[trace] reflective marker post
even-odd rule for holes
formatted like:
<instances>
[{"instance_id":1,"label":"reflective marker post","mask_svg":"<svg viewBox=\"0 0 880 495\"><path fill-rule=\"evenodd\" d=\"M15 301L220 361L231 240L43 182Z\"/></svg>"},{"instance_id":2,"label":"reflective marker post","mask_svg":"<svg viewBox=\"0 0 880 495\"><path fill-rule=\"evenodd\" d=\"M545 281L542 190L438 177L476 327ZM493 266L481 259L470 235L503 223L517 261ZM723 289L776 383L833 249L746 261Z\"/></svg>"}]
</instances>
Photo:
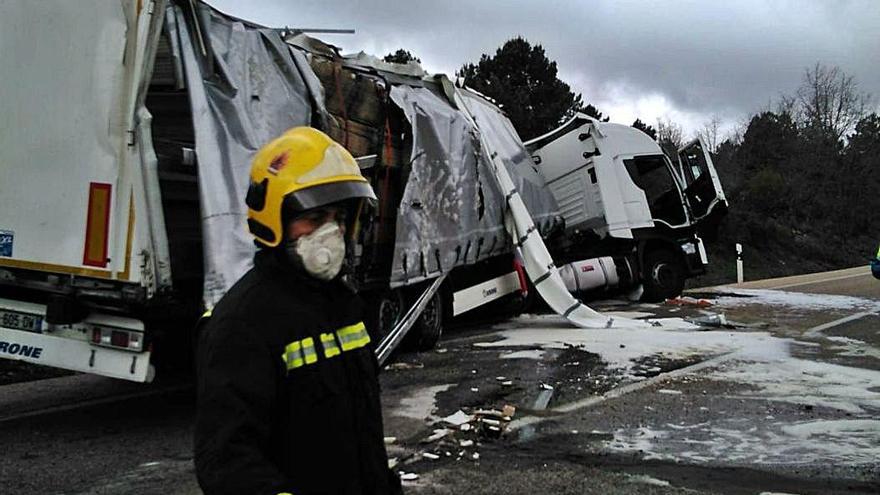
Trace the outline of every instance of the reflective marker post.
<instances>
[{"instance_id":1,"label":"reflective marker post","mask_svg":"<svg viewBox=\"0 0 880 495\"><path fill-rule=\"evenodd\" d=\"M742 249L742 245L740 243L736 243L736 250L737 258L736 262L737 274L737 283L743 283L744 279L743 270Z\"/></svg>"}]
</instances>

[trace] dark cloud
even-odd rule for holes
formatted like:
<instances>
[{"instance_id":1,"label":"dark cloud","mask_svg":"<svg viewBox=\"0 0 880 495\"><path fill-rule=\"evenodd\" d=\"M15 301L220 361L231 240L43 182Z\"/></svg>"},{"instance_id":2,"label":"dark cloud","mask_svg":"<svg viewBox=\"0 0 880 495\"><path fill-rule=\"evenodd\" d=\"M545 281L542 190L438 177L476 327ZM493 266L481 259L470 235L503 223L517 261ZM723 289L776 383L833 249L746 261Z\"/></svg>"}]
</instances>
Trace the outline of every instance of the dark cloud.
<instances>
[{"instance_id":1,"label":"dark cloud","mask_svg":"<svg viewBox=\"0 0 880 495\"><path fill-rule=\"evenodd\" d=\"M829 2L801 0L720 2L572 1L508 1L444 2L416 0L405 3L373 0L362 1L214 0L209 3L229 13L272 26L356 28L357 34L348 36L320 36L350 52L363 50L380 56L402 46L419 56L429 71L452 73L463 63L477 60L482 53L491 53L511 36L520 35L544 46L549 56L557 61L563 78L584 95L585 100L616 109L615 121L629 119L636 111L649 121L663 114L679 118L690 131L713 114L731 122L765 106L783 93L792 93L800 82L805 68L817 62L837 65L857 79L862 90L880 96L880 2L874 0Z\"/></svg>"}]
</instances>

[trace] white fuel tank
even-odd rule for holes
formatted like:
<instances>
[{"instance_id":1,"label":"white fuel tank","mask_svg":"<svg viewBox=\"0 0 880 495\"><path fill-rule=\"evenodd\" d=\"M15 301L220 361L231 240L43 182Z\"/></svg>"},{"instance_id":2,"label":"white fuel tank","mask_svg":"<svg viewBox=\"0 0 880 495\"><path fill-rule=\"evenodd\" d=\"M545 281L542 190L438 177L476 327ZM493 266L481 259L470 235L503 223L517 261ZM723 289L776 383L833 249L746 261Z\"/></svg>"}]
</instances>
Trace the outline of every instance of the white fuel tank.
<instances>
[{"instance_id":1,"label":"white fuel tank","mask_svg":"<svg viewBox=\"0 0 880 495\"><path fill-rule=\"evenodd\" d=\"M617 270L616 264L612 257L600 257L574 262L566 265L560 268L559 272L568 290L574 293L586 291L603 287L617 287L620 282Z\"/></svg>"}]
</instances>

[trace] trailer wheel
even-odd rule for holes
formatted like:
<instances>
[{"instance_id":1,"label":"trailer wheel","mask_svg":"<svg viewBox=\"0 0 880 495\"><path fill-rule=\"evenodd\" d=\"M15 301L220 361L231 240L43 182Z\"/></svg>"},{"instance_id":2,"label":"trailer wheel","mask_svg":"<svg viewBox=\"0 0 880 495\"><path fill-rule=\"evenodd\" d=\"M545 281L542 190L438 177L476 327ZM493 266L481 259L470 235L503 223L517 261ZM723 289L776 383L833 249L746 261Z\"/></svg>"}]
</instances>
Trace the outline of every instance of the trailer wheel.
<instances>
[{"instance_id":1,"label":"trailer wheel","mask_svg":"<svg viewBox=\"0 0 880 495\"><path fill-rule=\"evenodd\" d=\"M402 295L399 290L388 290L366 297L367 302L367 306L365 322L368 331L371 337L371 345L376 346L394 328L403 316L404 305Z\"/></svg>"},{"instance_id":2,"label":"trailer wheel","mask_svg":"<svg viewBox=\"0 0 880 495\"><path fill-rule=\"evenodd\" d=\"M648 252L645 256L644 261L643 281L645 289L641 299L645 302L661 302L667 299L679 296L684 288L685 278L681 259L668 249L660 249Z\"/></svg>"},{"instance_id":3,"label":"trailer wheel","mask_svg":"<svg viewBox=\"0 0 880 495\"><path fill-rule=\"evenodd\" d=\"M442 334L443 327L446 316L446 306L442 292L439 289L428 302L420 316L415 322L407 337L407 347L421 351L425 351L433 349L439 341Z\"/></svg>"}]
</instances>

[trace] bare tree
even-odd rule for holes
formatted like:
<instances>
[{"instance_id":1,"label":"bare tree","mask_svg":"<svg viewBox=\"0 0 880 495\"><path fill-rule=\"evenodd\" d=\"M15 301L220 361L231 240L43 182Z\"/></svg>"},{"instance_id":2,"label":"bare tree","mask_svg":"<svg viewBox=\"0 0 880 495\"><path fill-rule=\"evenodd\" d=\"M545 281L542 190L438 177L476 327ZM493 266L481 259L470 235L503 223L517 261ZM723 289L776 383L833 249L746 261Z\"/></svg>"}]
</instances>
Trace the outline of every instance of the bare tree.
<instances>
[{"instance_id":1,"label":"bare tree","mask_svg":"<svg viewBox=\"0 0 880 495\"><path fill-rule=\"evenodd\" d=\"M865 116L870 103L870 96L860 92L854 78L835 66L828 66L819 63L806 70L803 81L796 94L799 121L805 126L823 132L838 140L847 134L861 118Z\"/></svg>"},{"instance_id":2,"label":"bare tree","mask_svg":"<svg viewBox=\"0 0 880 495\"><path fill-rule=\"evenodd\" d=\"M684 144L684 136L682 127L678 124L671 121L668 117L663 119L657 118L656 137L662 148L668 155L673 157L677 156L678 149Z\"/></svg>"},{"instance_id":3,"label":"bare tree","mask_svg":"<svg viewBox=\"0 0 880 495\"><path fill-rule=\"evenodd\" d=\"M717 115L713 115L710 120L704 123L698 134L703 140L710 153L715 153L721 137L720 132L721 118Z\"/></svg>"}]
</instances>

